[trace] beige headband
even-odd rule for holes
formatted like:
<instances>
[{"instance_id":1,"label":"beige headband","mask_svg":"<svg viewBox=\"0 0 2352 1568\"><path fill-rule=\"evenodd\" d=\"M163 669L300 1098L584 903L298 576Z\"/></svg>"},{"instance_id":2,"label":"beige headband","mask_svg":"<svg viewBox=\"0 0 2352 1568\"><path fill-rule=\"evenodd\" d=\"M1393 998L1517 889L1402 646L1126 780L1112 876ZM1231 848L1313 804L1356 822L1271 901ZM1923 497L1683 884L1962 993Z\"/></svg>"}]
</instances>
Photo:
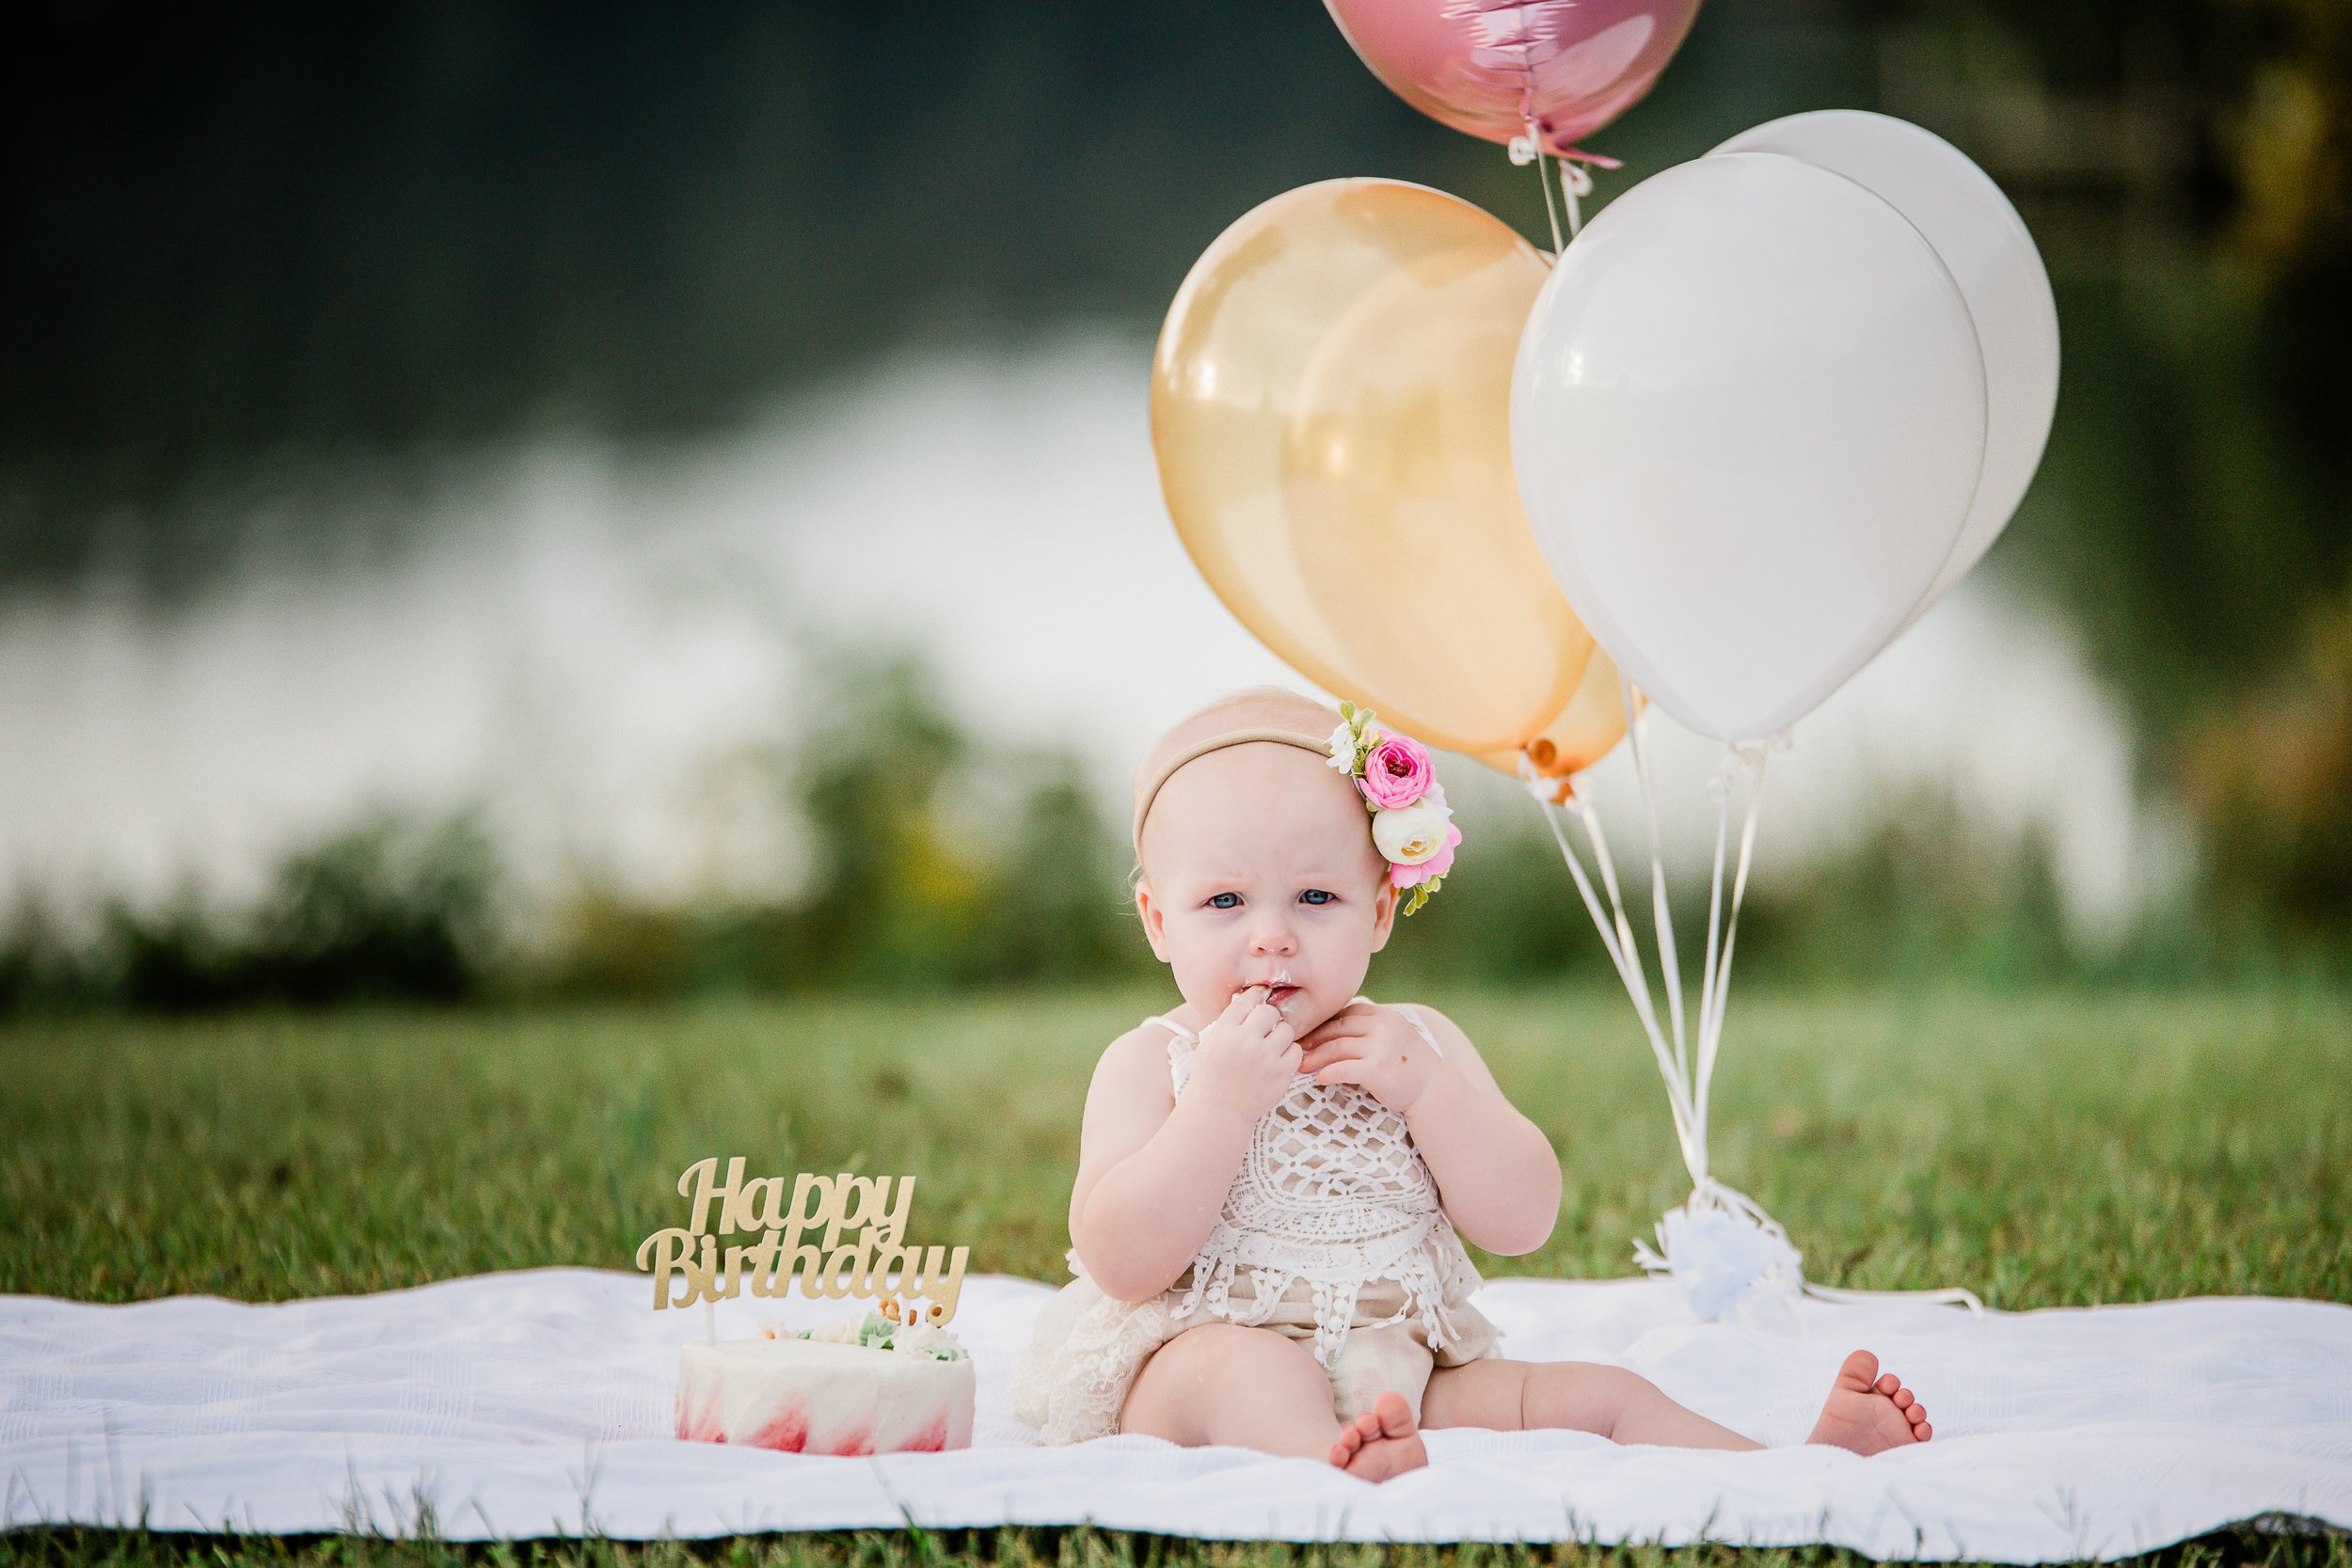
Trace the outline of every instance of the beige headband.
<instances>
[{"instance_id":1,"label":"beige headband","mask_svg":"<svg viewBox=\"0 0 2352 1568\"><path fill-rule=\"evenodd\" d=\"M1181 752L1161 769L1142 795L1135 814L1133 832L1136 849L1140 855L1140 834L1147 816L1158 793L1174 771L1210 752L1248 742L1267 741L1294 745L1328 758L1332 751L1328 736L1312 736L1302 732L1275 727L1256 727L1218 733Z\"/></svg>"}]
</instances>

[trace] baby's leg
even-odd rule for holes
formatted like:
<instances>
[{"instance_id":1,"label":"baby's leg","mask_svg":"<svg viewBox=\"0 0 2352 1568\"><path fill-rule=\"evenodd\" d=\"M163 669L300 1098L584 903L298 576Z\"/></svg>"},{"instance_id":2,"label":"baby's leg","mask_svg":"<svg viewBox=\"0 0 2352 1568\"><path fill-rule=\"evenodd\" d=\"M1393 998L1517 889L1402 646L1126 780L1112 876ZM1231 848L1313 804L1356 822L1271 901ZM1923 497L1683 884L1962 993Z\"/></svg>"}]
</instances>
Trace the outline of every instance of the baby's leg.
<instances>
[{"instance_id":1,"label":"baby's leg","mask_svg":"<svg viewBox=\"0 0 2352 1568\"><path fill-rule=\"evenodd\" d=\"M1120 1431L1153 1434L1184 1446L1228 1443L1282 1456L1331 1460L1343 1435L1329 1379L1305 1344L1271 1329L1219 1323L1198 1325L1171 1338L1144 1362L1120 1413ZM1336 1462L1362 1479L1376 1480L1426 1463L1426 1452L1416 1430L1396 1436L1362 1437ZM1394 1407L1409 1430L1409 1413L1399 1397Z\"/></svg>"},{"instance_id":2,"label":"baby's leg","mask_svg":"<svg viewBox=\"0 0 2352 1568\"><path fill-rule=\"evenodd\" d=\"M1484 1358L1433 1371L1422 1403L1422 1425L1430 1428L1464 1425L1513 1430L1562 1427L1597 1433L1620 1443L1751 1450L1764 1446L1680 1406L1638 1374L1612 1366L1573 1362L1530 1362ZM1876 1355L1859 1349L1845 1359L1809 1443L1832 1444L1867 1455L1930 1438L1926 1409L1894 1374L1881 1374Z\"/></svg>"},{"instance_id":3,"label":"baby's leg","mask_svg":"<svg viewBox=\"0 0 2352 1568\"><path fill-rule=\"evenodd\" d=\"M1528 1362L1488 1357L1434 1370L1422 1399L1422 1427L1478 1426L1501 1430L1570 1429L1591 1432L1621 1443L1724 1449L1754 1449L1764 1446L1677 1404L1644 1377L1619 1367L1582 1362Z\"/></svg>"}]
</instances>

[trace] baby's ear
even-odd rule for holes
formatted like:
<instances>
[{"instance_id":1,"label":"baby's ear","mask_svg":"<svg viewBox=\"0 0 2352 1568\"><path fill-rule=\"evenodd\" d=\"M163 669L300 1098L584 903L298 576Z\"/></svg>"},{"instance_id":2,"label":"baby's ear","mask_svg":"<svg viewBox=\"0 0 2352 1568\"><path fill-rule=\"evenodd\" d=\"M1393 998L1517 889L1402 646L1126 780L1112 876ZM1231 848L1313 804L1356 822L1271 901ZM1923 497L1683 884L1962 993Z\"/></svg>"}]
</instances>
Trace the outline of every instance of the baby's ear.
<instances>
[{"instance_id":1,"label":"baby's ear","mask_svg":"<svg viewBox=\"0 0 2352 1568\"><path fill-rule=\"evenodd\" d=\"M1143 928L1156 958L1165 963L1168 961L1164 934L1164 913L1154 897L1149 880L1139 880L1134 887L1134 896Z\"/></svg>"},{"instance_id":2,"label":"baby's ear","mask_svg":"<svg viewBox=\"0 0 2352 1568\"><path fill-rule=\"evenodd\" d=\"M1392 931L1399 897L1398 891L1384 875L1381 879L1375 901L1375 923L1372 951L1375 953L1384 948Z\"/></svg>"}]
</instances>

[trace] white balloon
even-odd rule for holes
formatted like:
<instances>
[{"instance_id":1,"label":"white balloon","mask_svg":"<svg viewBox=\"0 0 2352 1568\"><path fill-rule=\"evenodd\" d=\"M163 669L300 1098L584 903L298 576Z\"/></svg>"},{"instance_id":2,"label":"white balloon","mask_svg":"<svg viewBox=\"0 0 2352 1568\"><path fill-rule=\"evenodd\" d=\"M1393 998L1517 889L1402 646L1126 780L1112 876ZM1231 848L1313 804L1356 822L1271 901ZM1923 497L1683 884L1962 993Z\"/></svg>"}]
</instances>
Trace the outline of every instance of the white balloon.
<instances>
[{"instance_id":1,"label":"white balloon","mask_svg":"<svg viewBox=\"0 0 2352 1568\"><path fill-rule=\"evenodd\" d=\"M1987 384L1987 448L1976 499L1951 557L1911 617L1914 621L1982 557L2008 524L2038 467L2051 424L2058 385L2059 349L2055 302L2042 258L2020 215L1991 178L1950 143L1910 122L1865 111L1825 110L1795 115L1756 126L1723 143L1714 153L1758 151L1789 154L1853 179L1891 204L1919 230L1955 277L1978 333Z\"/></svg>"},{"instance_id":2,"label":"white balloon","mask_svg":"<svg viewBox=\"0 0 2352 1568\"><path fill-rule=\"evenodd\" d=\"M1625 193L1581 230L1547 280L1520 338L1511 402L1511 445L1523 503L1543 554L1575 610L1632 682L1688 728L1728 741L1771 736L1810 710L1887 643L1939 575L1969 513L1984 453L1986 388L1975 329L1953 279L1918 230L1889 204L1845 177L1782 154L1737 152L1675 166Z\"/></svg>"}]
</instances>

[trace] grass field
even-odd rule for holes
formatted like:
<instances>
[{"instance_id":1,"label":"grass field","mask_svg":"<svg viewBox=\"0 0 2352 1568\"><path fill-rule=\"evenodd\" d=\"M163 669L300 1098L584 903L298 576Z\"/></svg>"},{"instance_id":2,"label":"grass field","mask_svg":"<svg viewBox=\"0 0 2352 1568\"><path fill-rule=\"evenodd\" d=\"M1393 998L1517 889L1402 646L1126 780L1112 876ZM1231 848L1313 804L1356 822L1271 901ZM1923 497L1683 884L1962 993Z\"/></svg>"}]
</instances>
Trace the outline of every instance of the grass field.
<instances>
[{"instance_id":1,"label":"grass field","mask_svg":"<svg viewBox=\"0 0 2352 1568\"><path fill-rule=\"evenodd\" d=\"M675 1173L704 1154L745 1153L755 1169L919 1174L914 1235L970 1243L970 1268L1059 1280L1080 1110L1091 1065L1104 1041L1170 997L1120 991L1079 996L458 1014L268 1015L186 1022L26 1021L0 1033L0 1290L113 1302L192 1291L259 1300L392 1288L495 1269L564 1262L628 1268L637 1238L672 1220ZM1867 1289L1963 1284L2010 1309L2227 1292L2352 1299L2352 997L2322 992L2200 996L1762 994L1736 997L1716 1088L1715 1168L1788 1225L1815 1281ZM1559 1227L1533 1255L1472 1255L1487 1275L1628 1274L1630 1239L1685 1194L1658 1084L1623 997L1589 991L1428 993L1469 1031L1515 1101L1553 1136L1566 1173ZM599 1544L547 1548L564 1560L920 1561L940 1554L1043 1562L1348 1562L1349 1550L1231 1549L1080 1530L977 1532L966 1539L866 1532L638 1550ZM0 1538L0 1561L505 1560L504 1551L336 1541L253 1543L43 1530ZM2200 1544L2218 1560L2352 1561L2344 1544L2244 1532ZM1698 1553L1677 1560L1813 1560L1809 1555Z\"/></svg>"}]
</instances>

